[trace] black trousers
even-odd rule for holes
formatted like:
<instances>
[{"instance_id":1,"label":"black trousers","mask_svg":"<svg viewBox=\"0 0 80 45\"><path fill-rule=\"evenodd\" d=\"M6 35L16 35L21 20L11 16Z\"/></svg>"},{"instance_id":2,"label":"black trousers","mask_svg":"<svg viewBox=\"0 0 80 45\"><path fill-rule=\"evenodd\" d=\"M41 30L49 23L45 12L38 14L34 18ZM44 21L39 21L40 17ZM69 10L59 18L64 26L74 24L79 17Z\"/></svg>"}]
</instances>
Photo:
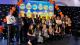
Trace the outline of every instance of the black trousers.
<instances>
[{"instance_id":1,"label":"black trousers","mask_svg":"<svg viewBox=\"0 0 80 45\"><path fill-rule=\"evenodd\" d=\"M71 27L72 26L66 26L65 31L66 34L71 34L73 32L70 31Z\"/></svg>"},{"instance_id":2,"label":"black trousers","mask_svg":"<svg viewBox=\"0 0 80 45\"><path fill-rule=\"evenodd\" d=\"M14 37L15 33L14 26L11 24L9 24L8 27L8 40L9 42L13 42L13 40L12 40Z\"/></svg>"}]
</instances>

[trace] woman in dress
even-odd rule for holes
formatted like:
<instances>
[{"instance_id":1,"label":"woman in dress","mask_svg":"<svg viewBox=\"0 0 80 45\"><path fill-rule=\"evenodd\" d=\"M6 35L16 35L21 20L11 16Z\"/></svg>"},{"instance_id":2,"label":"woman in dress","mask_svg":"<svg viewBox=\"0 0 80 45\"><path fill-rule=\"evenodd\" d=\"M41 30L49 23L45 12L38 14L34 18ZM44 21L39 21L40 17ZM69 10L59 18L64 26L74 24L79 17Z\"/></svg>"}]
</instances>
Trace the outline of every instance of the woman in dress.
<instances>
[{"instance_id":1,"label":"woman in dress","mask_svg":"<svg viewBox=\"0 0 80 45\"><path fill-rule=\"evenodd\" d=\"M71 20L66 14L65 18L66 22L66 31L65 29L66 34L70 34L71 32Z\"/></svg>"},{"instance_id":2,"label":"woman in dress","mask_svg":"<svg viewBox=\"0 0 80 45\"><path fill-rule=\"evenodd\" d=\"M37 42L39 43L43 43L42 31L41 28L40 24L37 24L36 28L36 32Z\"/></svg>"},{"instance_id":3,"label":"woman in dress","mask_svg":"<svg viewBox=\"0 0 80 45\"><path fill-rule=\"evenodd\" d=\"M48 34L48 30L46 24L43 24L42 32L43 36L43 38L44 42L48 40L49 36Z\"/></svg>"},{"instance_id":4,"label":"woman in dress","mask_svg":"<svg viewBox=\"0 0 80 45\"><path fill-rule=\"evenodd\" d=\"M49 26L48 31L49 36L49 40L52 41L53 39L53 37L54 33L53 35L54 31L52 27L53 26Z\"/></svg>"},{"instance_id":5,"label":"woman in dress","mask_svg":"<svg viewBox=\"0 0 80 45\"><path fill-rule=\"evenodd\" d=\"M36 45L36 40L35 42L36 39L34 31L34 27L32 23L29 27L29 29L27 33L27 38L29 39L28 44L31 43L29 44Z\"/></svg>"},{"instance_id":6,"label":"woman in dress","mask_svg":"<svg viewBox=\"0 0 80 45\"><path fill-rule=\"evenodd\" d=\"M62 27L62 22L60 17L58 15L56 18L56 24L55 29L56 27L55 34L56 39L61 39L61 35Z\"/></svg>"},{"instance_id":7,"label":"woman in dress","mask_svg":"<svg viewBox=\"0 0 80 45\"><path fill-rule=\"evenodd\" d=\"M60 33L61 32L62 22L59 16L57 16L56 21L56 29L55 33Z\"/></svg>"}]
</instances>

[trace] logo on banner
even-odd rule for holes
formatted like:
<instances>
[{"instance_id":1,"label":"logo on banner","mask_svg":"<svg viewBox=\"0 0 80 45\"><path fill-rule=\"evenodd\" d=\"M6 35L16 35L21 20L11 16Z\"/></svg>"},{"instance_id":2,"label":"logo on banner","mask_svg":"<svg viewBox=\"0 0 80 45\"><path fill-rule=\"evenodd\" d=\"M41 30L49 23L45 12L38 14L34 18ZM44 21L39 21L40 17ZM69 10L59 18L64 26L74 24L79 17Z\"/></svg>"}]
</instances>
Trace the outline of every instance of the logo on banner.
<instances>
[{"instance_id":1,"label":"logo on banner","mask_svg":"<svg viewBox=\"0 0 80 45\"><path fill-rule=\"evenodd\" d=\"M52 16L53 14L53 12L49 12L49 16Z\"/></svg>"},{"instance_id":2,"label":"logo on banner","mask_svg":"<svg viewBox=\"0 0 80 45\"><path fill-rule=\"evenodd\" d=\"M38 10L43 10L43 8L42 4L39 4L38 8L40 9Z\"/></svg>"},{"instance_id":3,"label":"logo on banner","mask_svg":"<svg viewBox=\"0 0 80 45\"><path fill-rule=\"evenodd\" d=\"M20 9L25 9L25 4L21 4L20 7Z\"/></svg>"},{"instance_id":4,"label":"logo on banner","mask_svg":"<svg viewBox=\"0 0 80 45\"><path fill-rule=\"evenodd\" d=\"M25 11L20 11L21 16L20 14L21 17L25 17L24 13L25 15Z\"/></svg>"},{"instance_id":5,"label":"logo on banner","mask_svg":"<svg viewBox=\"0 0 80 45\"><path fill-rule=\"evenodd\" d=\"M44 16L48 15L48 12L44 12Z\"/></svg>"},{"instance_id":6,"label":"logo on banner","mask_svg":"<svg viewBox=\"0 0 80 45\"><path fill-rule=\"evenodd\" d=\"M32 17L31 16L32 13L29 9L26 13L28 17Z\"/></svg>"},{"instance_id":7,"label":"logo on banner","mask_svg":"<svg viewBox=\"0 0 80 45\"><path fill-rule=\"evenodd\" d=\"M44 10L48 10L48 6L46 5L44 5Z\"/></svg>"},{"instance_id":8,"label":"logo on banner","mask_svg":"<svg viewBox=\"0 0 80 45\"><path fill-rule=\"evenodd\" d=\"M38 13L34 11L33 14L37 14Z\"/></svg>"},{"instance_id":9,"label":"logo on banner","mask_svg":"<svg viewBox=\"0 0 80 45\"><path fill-rule=\"evenodd\" d=\"M29 3L27 3L26 7L29 11L31 8L31 4Z\"/></svg>"},{"instance_id":10,"label":"logo on banner","mask_svg":"<svg viewBox=\"0 0 80 45\"><path fill-rule=\"evenodd\" d=\"M49 10L52 11L53 10L53 6L49 6Z\"/></svg>"},{"instance_id":11,"label":"logo on banner","mask_svg":"<svg viewBox=\"0 0 80 45\"><path fill-rule=\"evenodd\" d=\"M37 9L37 5L35 4L33 4L33 9L36 10Z\"/></svg>"}]
</instances>

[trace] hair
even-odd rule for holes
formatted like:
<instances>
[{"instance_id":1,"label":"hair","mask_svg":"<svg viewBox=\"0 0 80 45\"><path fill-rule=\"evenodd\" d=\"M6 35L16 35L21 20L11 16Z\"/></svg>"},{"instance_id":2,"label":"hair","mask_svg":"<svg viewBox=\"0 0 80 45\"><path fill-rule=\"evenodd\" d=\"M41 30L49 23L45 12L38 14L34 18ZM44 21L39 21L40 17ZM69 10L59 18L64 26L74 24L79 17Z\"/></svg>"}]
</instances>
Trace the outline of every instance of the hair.
<instances>
[{"instance_id":1,"label":"hair","mask_svg":"<svg viewBox=\"0 0 80 45\"><path fill-rule=\"evenodd\" d=\"M29 26L29 30L30 29L33 24L30 24ZM34 27L33 26L33 28L34 28Z\"/></svg>"},{"instance_id":2,"label":"hair","mask_svg":"<svg viewBox=\"0 0 80 45\"><path fill-rule=\"evenodd\" d=\"M12 9L12 7L16 7L13 5L9 7L11 8L10 9Z\"/></svg>"},{"instance_id":3,"label":"hair","mask_svg":"<svg viewBox=\"0 0 80 45\"><path fill-rule=\"evenodd\" d=\"M45 25L47 29L47 25L45 24L43 24L42 27L42 29L44 25Z\"/></svg>"},{"instance_id":4,"label":"hair","mask_svg":"<svg viewBox=\"0 0 80 45\"><path fill-rule=\"evenodd\" d=\"M40 24L37 24L36 27L37 29L41 30L41 28ZM39 27L38 28L38 26L39 26Z\"/></svg>"}]
</instances>

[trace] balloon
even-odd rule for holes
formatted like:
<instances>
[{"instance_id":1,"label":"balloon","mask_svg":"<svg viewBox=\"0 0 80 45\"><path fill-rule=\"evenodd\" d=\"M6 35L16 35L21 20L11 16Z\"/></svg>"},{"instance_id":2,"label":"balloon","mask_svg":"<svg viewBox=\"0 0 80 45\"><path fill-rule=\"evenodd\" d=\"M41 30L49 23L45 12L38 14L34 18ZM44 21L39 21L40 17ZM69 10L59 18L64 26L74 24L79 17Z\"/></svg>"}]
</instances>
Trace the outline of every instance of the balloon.
<instances>
[{"instance_id":1,"label":"balloon","mask_svg":"<svg viewBox=\"0 0 80 45\"><path fill-rule=\"evenodd\" d=\"M60 8L57 6L55 6L55 8Z\"/></svg>"},{"instance_id":2,"label":"balloon","mask_svg":"<svg viewBox=\"0 0 80 45\"><path fill-rule=\"evenodd\" d=\"M59 8L56 8L56 10L59 10Z\"/></svg>"},{"instance_id":3,"label":"balloon","mask_svg":"<svg viewBox=\"0 0 80 45\"><path fill-rule=\"evenodd\" d=\"M19 6L20 6L21 3L22 5L23 0L18 0L20 1L16 4Z\"/></svg>"},{"instance_id":4,"label":"balloon","mask_svg":"<svg viewBox=\"0 0 80 45\"><path fill-rule=\"evenodd\" d=\"M58 5L55 5L55 8L59 8Z\"/></svg>"},{"instance_id":5,"label":"balloon","mask_svg":"<svg viewBox=\"0 0 80 45\"><path fill-rule=\"evenodd\" d=\"M54 5L57 7L58 7L58 4Z\"/></svg>"},{"instance_id":6,"label":"balloon","mask_svg":"<svg viewBox=\"0 0 80 45\"><path fill-rule=\"evenodd\" d=\"M19 2L22 2L24 0L19 0Z\"/></svg>"},{"instance_id":7,"label":"balloon","mask_svg":"<svg viewBox=\"0 0 80 45\"><path fill-rule=\"evenodd\" d=\"M58 11L59 12L61 12L60 8Z\"/></svg>"},{"instance_id":8,"label":"balloon","mask_svg":"<svg viewBox=\"0 0 80 45\"><path fill-rule=\"evenodd\" d=\"M48 1L52 4L54 4L55 0L50 0Z\"/></svg>"},{"instance_id":9,"label":"balloon","mask_svg":"<svg viewBox=\"0 0 80 45\"><path fill-rule=\"evenodd\" d=\"M52 1L51 4L54 4L56 2Z\"/></svg>"},{"instance_id":10,"label":"balloon","mask_svg":"<svg viewBox=\"0 0 80 45\"><path fill-rule=\"evenodd\" d=\"M62 15L62 12L58 13L61 15Z\"/></svg>"},{"instance_id":11,"label":"balloon","mask_svg":"<svg viewBox=\"0 0 80 45\"><path fill-rule=\"evenodd\" d=\"M62 12L58 13L61 15L59 16L63 16L63 13Z\"/></svg>"},{"instance_id":12,"label":"balloon","mask_svg":"<svg viewBox=\"0 0 80 45\"><path fill-rule=\"evenodd\" d=\"M17 5L20 6L20 2L18 2Z\"/></svg>"},{"instance_id":13,"label":"balloon","mask_svg":"<svg viewBox=\"0 0 80 45\"><path fill-rule=\"evenodd\" d=\"M62 12L61 11L61 9L60 11L57 3L55 6L56 10L59 10L57 11L61 13L59 13L61 15L59 16L64 16Z\"/></svg>"},{"instance_id":14,"label":"balloon","mask_svg":"<svg viewBox=\"0 0 80 45\"><path fill-rule=\"evenodd\" d=\"M64 16L62 12L60 12L60 16Z\"/></svg>"},{"instance_id":15,"label":"balloon","mask_svg":"<svg viewBox=\"0 0 80 45\"><path fill-rule=\"evenodd\" d=\"M59 16L65 16L63 14Z\"/></svg>"}]
</instances>

